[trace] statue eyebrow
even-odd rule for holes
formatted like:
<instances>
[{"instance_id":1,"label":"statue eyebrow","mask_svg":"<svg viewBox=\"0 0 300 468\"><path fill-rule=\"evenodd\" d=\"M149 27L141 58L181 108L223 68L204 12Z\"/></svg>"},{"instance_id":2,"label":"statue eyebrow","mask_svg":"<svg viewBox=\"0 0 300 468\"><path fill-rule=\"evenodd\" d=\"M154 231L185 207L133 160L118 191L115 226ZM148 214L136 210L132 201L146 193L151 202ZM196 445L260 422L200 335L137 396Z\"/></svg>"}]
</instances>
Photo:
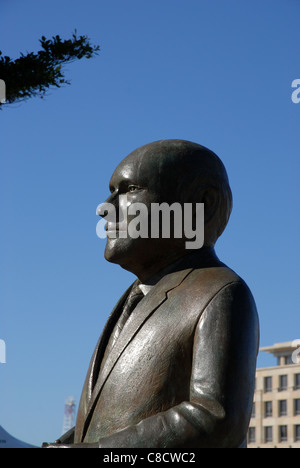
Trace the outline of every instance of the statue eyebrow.
<instances>
[{"instance_id":1,"label":"statue eyebrow","mask_svg":"<svg viewBox=\"0 0 300 468\"><path fill-rule=\"evenodd\" d=\"M130 185L138 185L132 181L134 180L129 179L125 179L125 180L120 181L120 183L116 185L118 185L118 189L122 191L122 190L126 190ZM109 189L112 194L116 189L116 187L111 183L109 183Z\"/></svg>"},{"instance_id":2,"label":"statue eyebrow","mask_svg":"<svg viewBox=\"0 0 300 468\"><path fill-rule=\"evenodd\" d=\"M125 190L131 185L139 186L138 185L130 176L130 178L124 179L121 182L120 180L119 188L122 192L122 190Z\"/></svg>"},{"instance_id":3,"label":"statue eyebrow","mask_svg":"<svg viewBox=\"0 0 300 468\"><path fill-rule=\"evenodd\" d=\"M121 192L127 190L129 186L135 186L140 188L144 188L145 186L145 184L141 185L140 183L137 183L135 179L131 177L129 177L121 180L115 184L114 185L111 181L109 184L109 189L112 194L116 189Z\"/></svg>"}]
</instances>

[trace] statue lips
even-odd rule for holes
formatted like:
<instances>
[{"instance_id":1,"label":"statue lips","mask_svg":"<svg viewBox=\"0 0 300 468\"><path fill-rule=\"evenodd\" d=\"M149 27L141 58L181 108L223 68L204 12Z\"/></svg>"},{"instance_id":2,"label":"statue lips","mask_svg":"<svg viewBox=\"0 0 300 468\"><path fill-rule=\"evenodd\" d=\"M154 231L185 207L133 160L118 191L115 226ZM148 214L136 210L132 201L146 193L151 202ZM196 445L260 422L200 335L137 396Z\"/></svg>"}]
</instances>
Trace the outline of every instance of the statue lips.
<instances>
[{"instance_id":1,"label":"statue lips","mask_svg":"<svg viewBox=\"0 0 300 468\"><path fill-rule=\"evenodd\" d=\"M105 229L107 232L108 237L111 237L112 235L116 235L117 232L127 232L127 229L124 229L125 226L122 226L122 223L118 223L114 224L114 223L107 222L105 226Z\"/></svg>"}]
</instances>

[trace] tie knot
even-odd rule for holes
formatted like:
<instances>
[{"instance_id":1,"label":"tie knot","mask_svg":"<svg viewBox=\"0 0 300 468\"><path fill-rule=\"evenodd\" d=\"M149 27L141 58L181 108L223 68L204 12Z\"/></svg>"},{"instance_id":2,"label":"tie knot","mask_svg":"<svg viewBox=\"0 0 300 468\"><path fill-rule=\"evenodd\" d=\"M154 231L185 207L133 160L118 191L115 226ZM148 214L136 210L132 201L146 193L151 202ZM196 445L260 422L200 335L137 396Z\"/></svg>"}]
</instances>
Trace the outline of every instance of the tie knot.
<instances>
[{"instance_id":1,"label":"tie knot","mask_svg":"<svg viewBox=\"0 0 300 468\"><path fill-rule=\"evenodd\" d=\"M144 294L139 287L140 286L135 286L130 293L127 300L127 304L134 302L136 302L140 300L144 297Z\"/></svg>"},{"instance_id":2,"label":"tie knot","mask_svg":"<svg viewBox=\"0 0 300 468\"><path fill-rule=\"evenodd\" d=\"M142 299L144 296L143 292L141 290L137 284L131 291L128 297L124 307L124 312L125 316L129 316L136 306Z\"/></svg>"}]
</instances>

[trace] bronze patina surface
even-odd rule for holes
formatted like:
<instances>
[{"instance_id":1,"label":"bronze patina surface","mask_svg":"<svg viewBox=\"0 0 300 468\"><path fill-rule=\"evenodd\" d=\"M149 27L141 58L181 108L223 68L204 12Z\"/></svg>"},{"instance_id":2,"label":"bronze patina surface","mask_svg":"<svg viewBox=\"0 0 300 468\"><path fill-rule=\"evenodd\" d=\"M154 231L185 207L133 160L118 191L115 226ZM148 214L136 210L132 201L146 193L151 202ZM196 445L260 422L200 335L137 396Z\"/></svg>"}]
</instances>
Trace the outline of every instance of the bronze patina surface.
<instances>
[{"instance_id":1,"label":"bronze patina surface","mask_svg":"<svg viewBox=\"0 0 300 468\"><path fill-rule=\"evenodd\" d=\"M213 152L195 143L179 140L163 140L146 145L134 151L121 162L113 174L110 183L111 196L106 200L117 208L121 194L127 194L128 205L138 202L150 207L151 203L205 203L205 240L202 249L185 249L185 239L172 238L108 238L105 251L105 259L137 275L137 279L121 298L110 315L92 357L83 389L75 428L53 444L44 444L50 448L232 448L245 447L253 399L256 363L259 341L259 326L256 306L249 288L237 274L219 260L214 249L215 244L227 225L232 207L232 197L226 171L222 162ZM134 307L128 305L140 284L144 287L144 293ZM115 226L107 225L108 230L119 227Z\"/></svg>"}]
</instances>

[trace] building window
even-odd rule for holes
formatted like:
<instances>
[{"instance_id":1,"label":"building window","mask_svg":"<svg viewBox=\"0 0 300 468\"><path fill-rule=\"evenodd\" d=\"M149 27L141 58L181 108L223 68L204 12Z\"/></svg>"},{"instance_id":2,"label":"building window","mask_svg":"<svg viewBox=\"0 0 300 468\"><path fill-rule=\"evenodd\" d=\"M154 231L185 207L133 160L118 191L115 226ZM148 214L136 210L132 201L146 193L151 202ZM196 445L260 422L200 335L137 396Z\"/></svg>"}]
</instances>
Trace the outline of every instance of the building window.
<instances>
[{"instance_id":1,"label":"building window","mask_svg":"<svg viewBox=\"0 0 300 468\"><path fill-rule=\"evenodd\" d=\"M252 410L252 412L251 417L254 418L255 418L256 414L256 407L255 403L253 403Z\"/></svg>"},{"instance_id":2,"label":"building window","mask_svg":"<svg viewBox=\"0 0 300 468\"><path fill-rule=\"evenodd\" d=\"M287 442L287 437L288 439L287 434L288 436L287 431L287 426L279 426L279 442Z\"/></svg>"},{"instance_id":3,"label":"building window","mask_svg":"<svg viewBox=\"0 0 300 468\"><path fill-rule=\"evenodd\" d=\"M294 384L295 389L300 389L300 374L295 374L295 386Z\"/></svg>"},{"instance_id":4,"label":"building window","mask_svg":"<svg viewBox=\"0 0 300 468\"><path fill-rule=\"evenodd\" d=\"M287 390L288 384L288 377L287 375L283 375L279 377L279 391L283 391Z\"/></svg>"},{"instance_id":5,"label":"building window","mask_svg":"<svg viewBox=\"0 0 300 468\"><path fill-rule=\"evenodd\" d=\"M268 426L266 427L265 428L265 443L269 443L273 442L273 427L269 426Z\"/></svg>"},{"instance_id":6,"label":"building window","mask_svg":"<svg viewBox=\"0 0 300 468\"><path fill-rule=\"evenodd\" d=\"M273 406L271 401L267 401L269 402L265 402L265 416L263 417L268 418L273 416Z\"/></svg>"},{"instance_id":7,"label":"building window","mask_svg":"<svg viewBox=\"0 0 300 468\"><path fill-rule=\"evenodd\" d=\"M267 393L272 392L272 377L265 377L264 380L264 392Z\"/></svg>"},{"instance_id":8,"label":"building window","mask_svg":"<svg viewBox=\"0 0 300 468\"><path fill-rule=\"evenodd\" d=\"M300 399L295 399L294 402L294 414L295 416L300 415Z\"/></svg>"},{"instance_id":9,"label":"building window","mask_svg":"<svg viewBox=\"0 0 300 468\"><path fill-rule=\"evenodd\" d=\"M249 444L257 442L256 441L256 428L254 427L250 427L249 429L248 436L248 440Z\"/></svg>"},{"instance_id":10,"label":"building window","mask_svg":"<svg viewBox=\"0 0 300 468\"><path fill-rule=\"evenodd\" d=\"M277 366L281 366L281 357L277 357Z\"/></svg>"},{"instance_id":11,"label":"building window","mask_svg":"<svg viewBox=\"0 0 300 468\"><path fill-rule=\"evenodd\" d=\"M300 440L300 425L297 425L294 427L295 431L295 442L299 442Z\"/></svg>"},{"instance_id":12,"label":"building window","mask_svg":"<svg viewBox=\"0 0 300 468\"><path fill-rule=\"evenodd\" d=\"M291 354L290 356L285 356L285 365L290 365L294 364L292 358Z\"/></svg>"},{"instance_id":13,"label":"building window","mask_svg":"<svg viewBox=\"0 0 300 468\"><path fill-rule=\"evenodd\" d=\"M283 400L279 401L279 415L280 417L287 416L287 400Z\"/></svg>"}]
</instances>

